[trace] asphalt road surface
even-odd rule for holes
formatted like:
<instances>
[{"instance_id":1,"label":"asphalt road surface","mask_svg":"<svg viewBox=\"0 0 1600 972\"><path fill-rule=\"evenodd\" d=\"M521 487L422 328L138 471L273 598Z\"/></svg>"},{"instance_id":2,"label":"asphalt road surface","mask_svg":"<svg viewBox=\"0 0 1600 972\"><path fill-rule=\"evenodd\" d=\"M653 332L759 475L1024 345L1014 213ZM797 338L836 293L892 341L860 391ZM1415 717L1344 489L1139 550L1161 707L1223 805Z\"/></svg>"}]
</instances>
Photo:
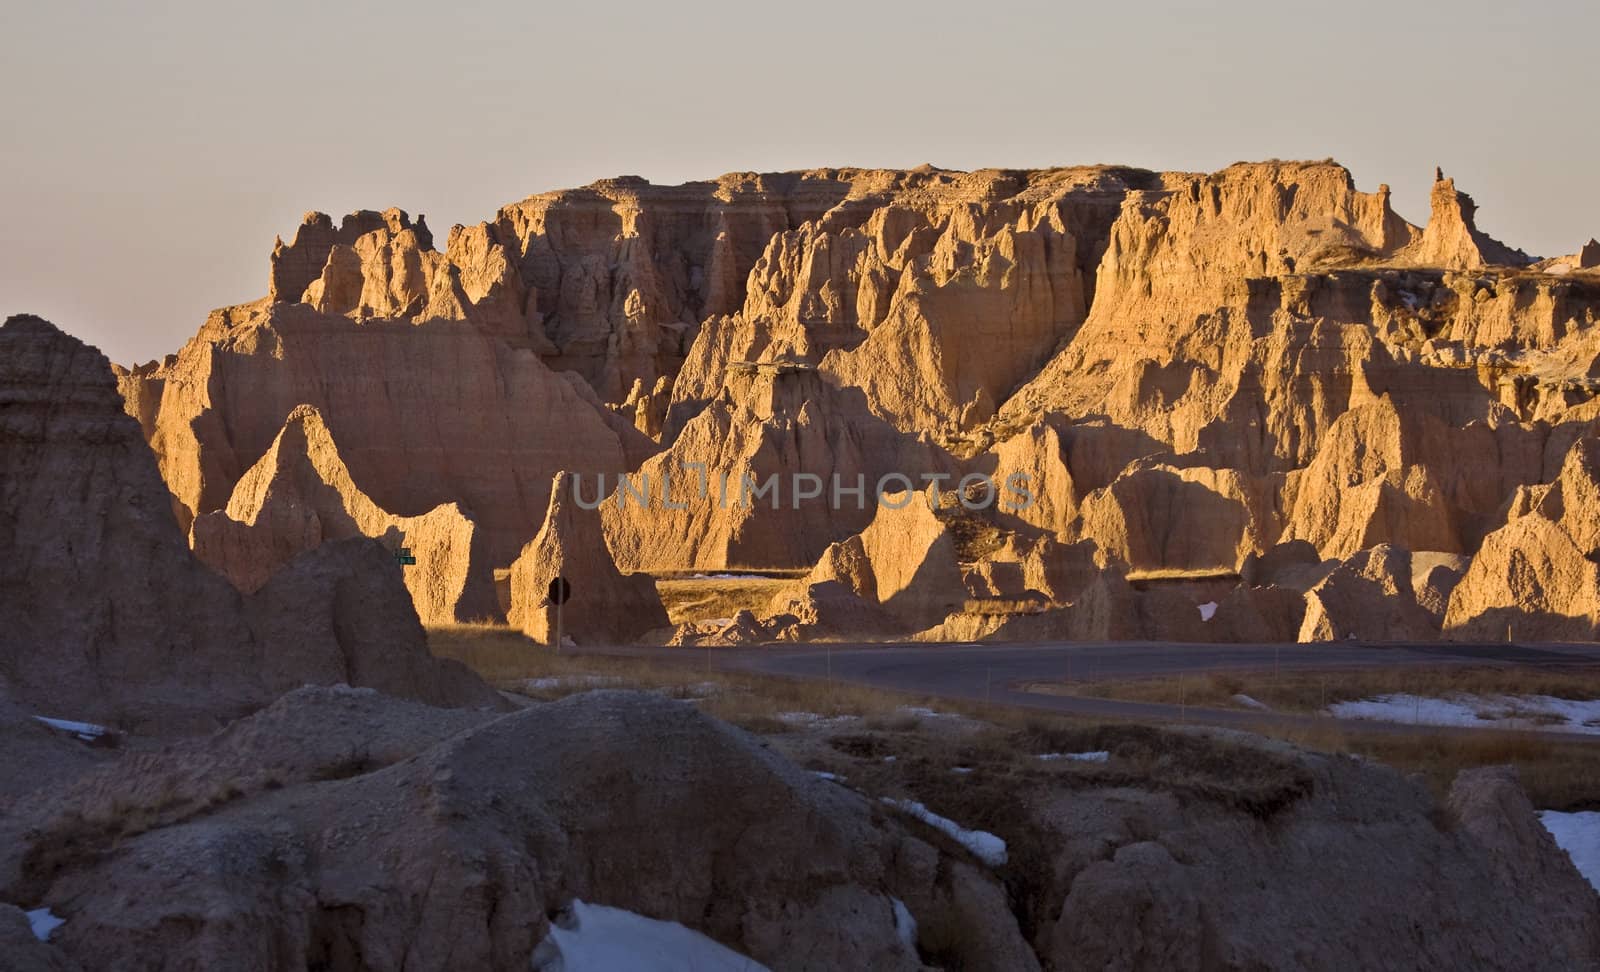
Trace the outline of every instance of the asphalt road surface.
<instances>
[{"instance_id":1,"label":"asphalt road surface","mask_svg":"<svg viewBox=\"0 0 1600 972\"><path fill-rule=\"evenodd\" d=\"M1540 645L1447 643L1379 644L1366 643L1217 645L1206 644L1045 642L996 644L869 644L720 649L663 648L625 650L629 654L642 654L759 673L843 681L930 697L972 700L1093 717L1147 721L1180 721L1229 726L1327 724L1316 716L1198 708L1029 692L1022 687L1033 682L1098 680L1225 671L1271 672L1275 670L1412 667L1458 664L1523 665L1558 667L1600 663L1600 645ZM1415 731L1409 724L1363 722L1360 727L1381 731ZM1573 736L1599 744L1600 737Z\"/></svg>"}]
</instances>

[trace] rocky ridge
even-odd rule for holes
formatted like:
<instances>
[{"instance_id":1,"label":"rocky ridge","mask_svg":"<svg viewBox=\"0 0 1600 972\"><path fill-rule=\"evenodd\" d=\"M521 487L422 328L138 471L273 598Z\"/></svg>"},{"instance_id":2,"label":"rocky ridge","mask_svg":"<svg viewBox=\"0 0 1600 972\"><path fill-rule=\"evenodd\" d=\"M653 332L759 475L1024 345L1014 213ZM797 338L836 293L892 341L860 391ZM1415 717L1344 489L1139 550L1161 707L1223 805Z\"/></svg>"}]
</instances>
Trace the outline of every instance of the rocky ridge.
<instances>
[{"instance_id":1,"label":"rocky ridge","mask_svg":"<svg viewBox=\"0 0 1600 972\"><path fill-rule=\"evenodd\" d=\"M219 311L175 358L119 373L125 403L153 445L185 526L221 511L297 405L314 405L337 441L353 487L397 518L452 504L476 526L470 585L507 570L544 523L553 475L566 471L601 504L605 545L622 573L752 569L803 571L873 522L876 487L897 472L953 509L963 475L1022 476L1034 503L976 514L994 542L961 551L971 597L992 597L995 549L1093 542L1117 597L1152 621L1127 635L1227 640L1228 626L1195 627L1181 602L1193 578L1239 578L1245 562L1304 540L1327 572L1384 544L1410 555L1474 557L1508 522L1514 495L1553 484L1568 451L1600 418L1600 283L1583 255L1538 262L1486 234L1475 202L1437 172L1425 227L1394 213L1386 186L1368 194L1337 163L1269 161L1199 175L1103 167L965 172L826 169L784 174L740 174L668 188L628 177L525 199L475 227L453 227L443 253L402 210L308 217L293 242L275 247L267 299ZM1073 601L1042 594L1055 619L997 628L1066 634L1099 626L1072 622ZM1432 608L1415 638L1467 632ZM461 583L458 557L446 590L419 595L418 604L448 604ZM780 488L740 503L743 484Z\"/></svg>"}]
</instances>

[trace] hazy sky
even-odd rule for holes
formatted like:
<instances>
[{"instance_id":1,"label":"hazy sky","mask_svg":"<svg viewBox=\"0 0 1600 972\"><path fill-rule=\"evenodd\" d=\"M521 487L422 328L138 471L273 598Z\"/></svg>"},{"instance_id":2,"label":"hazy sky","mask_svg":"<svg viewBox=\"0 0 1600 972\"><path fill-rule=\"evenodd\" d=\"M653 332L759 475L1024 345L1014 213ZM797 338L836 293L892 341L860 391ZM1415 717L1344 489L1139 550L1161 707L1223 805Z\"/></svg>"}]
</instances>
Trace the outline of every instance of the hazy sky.
<instances>
[{"instance_id":1,"label":"hazy sky","mask_svg":"<svg viewBox=\"0 0 1600 972\"><path fill-rule=\"evenodd\" d=\"M1569 253L1600 230L1600 129L1591 116L1599 4L1583 2L1459 2L1430 11L1405 2L951 2L565 2L158 2L122 5L8 0L0 11L0 195L7 226L0 244L0 313L39 312L128 364L174 350L197 330L210 308L263 296L273 235L292 235L303 211L399 207L427 214L434 231L491 217L498 206L533 193L627 173L671 183L728 172L838 165L981 167L1116 162L1158 168L1211 170L1241 159L1337 157L1365 190L1388 181L1401 214L1421 222L1435 163L1478 199L1482 228L1535 254Z\"/></svg>"}]
</instances>

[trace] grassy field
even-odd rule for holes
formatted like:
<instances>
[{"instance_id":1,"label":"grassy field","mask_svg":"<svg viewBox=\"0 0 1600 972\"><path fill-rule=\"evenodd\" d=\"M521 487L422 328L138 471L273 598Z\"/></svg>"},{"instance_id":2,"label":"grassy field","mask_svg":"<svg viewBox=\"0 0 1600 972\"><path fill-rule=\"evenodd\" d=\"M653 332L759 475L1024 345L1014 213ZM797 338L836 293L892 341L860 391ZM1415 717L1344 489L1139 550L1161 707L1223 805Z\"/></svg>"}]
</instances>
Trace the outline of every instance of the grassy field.
<instances>
[{"instance_id":1,"label":"grassy field","mask_svg":"<svg viewBox=\"0 0 1600 972\"><path fill-rule=\"evenodd\" d=\"M598 688L637 688L693 700L709 714L766 736L798 735L809 723L792 717L798 712L829 720L856 716L859 731L838 736L833 745L899 757L897 774L916 774L919 794L947 787L940 804L961 809L969 826L980 826L991 815L1006 815L1004 791L1022 776L1043 772L1033 754L1114 748L1139 755L1169 786L1202 790L1250 806L1271 804L1296 784L1276 765L1259 767L1245 748L1208 745L1189 753L1180 735L1130 723L1106 722L979 703L928 699L851 684L724 671L711 665L707 651L689 648L673 660L556 653L501 625L456 625L428 630L433 653L464 662L498 687L539 701ZM1333 719L1306 729L1261 724L1258 731L1314 751L1359 755L1419 776L1442 799L1459 770L1484 765L1514 764L1537 807L1567 810L1600 808L1600 743L1571 742L1513 730L1381 732ZM1400 691L1508 693L1587 697L1600 680L1595 671L1460 668L1401 672L1301 672L1260 675L1164 679L1045 686L1113 697L1220 707L1239 691L1286 711L1308 711L1321 705L1325 686L1329 701ZM930 731L938 721L917 713L917 706L972 720L984 726L975 734L956 735ZM949 773L953 766L977 767L971 776Z\"/></svg>"}]
</instances>

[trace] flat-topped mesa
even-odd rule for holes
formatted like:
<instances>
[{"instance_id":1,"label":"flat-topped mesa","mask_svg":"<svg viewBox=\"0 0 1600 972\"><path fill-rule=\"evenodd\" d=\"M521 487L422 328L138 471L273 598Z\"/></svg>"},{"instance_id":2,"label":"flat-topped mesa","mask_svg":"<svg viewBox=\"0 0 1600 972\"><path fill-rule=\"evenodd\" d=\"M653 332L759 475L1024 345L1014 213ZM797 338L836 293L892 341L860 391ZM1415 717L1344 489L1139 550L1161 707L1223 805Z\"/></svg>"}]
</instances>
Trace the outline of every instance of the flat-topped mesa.
<instances>
[{"instance_id":1,"label":"flat-topped mesa","mask_svg":"<svg viewBox=\"0 0 1600 972\"><path fill-rule=\"evenodd\" d=\"M1432 213L1421 238L1403 255L1408 262L1423 266L1451 269L1476 269L1488 266L1525 266L1535 261L1525 253L1508 247L1478 230L1475 224L1476 205L1471 196L1457 190L1453 179L1445 177L1441 169L1436 169L1435 179L1430 196Z\"/></svg>"},{"instance_id":2,"label":"flat-topped mesa","mask_svg":"<svg viewBox=\"0 0 1600 972\"><path fill-rule=\"evenodd\" d=\"M310 284L322 274L334 245L353 246L359 238L374 231L385 230L394 235L411 230L420 249L431 250L433 245L432 235L420 214L414 226L405 210L391 208L381 212L363 209L346 215L337 228L328 214L315 211L305 213L292 243L286 243L279 237L275 241L270 263L268 300L299 302Z\"/></svg>"}]
</instances>

